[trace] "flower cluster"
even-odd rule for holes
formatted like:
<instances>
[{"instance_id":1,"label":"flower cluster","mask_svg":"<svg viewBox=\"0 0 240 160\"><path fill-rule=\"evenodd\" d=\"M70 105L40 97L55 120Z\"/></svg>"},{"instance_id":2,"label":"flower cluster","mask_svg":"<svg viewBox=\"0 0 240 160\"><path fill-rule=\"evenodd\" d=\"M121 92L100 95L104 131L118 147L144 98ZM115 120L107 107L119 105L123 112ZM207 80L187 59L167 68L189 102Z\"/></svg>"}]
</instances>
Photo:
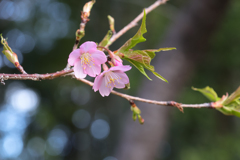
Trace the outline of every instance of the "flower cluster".
<instances>
[{"instance_id":1,"label":"flower cluster","mask_svg":"<svg viewBox=\"0 0 240 160\"><path fill-rule=\"evenodd\" d=\"M79 48L70 53L68 60L68 63L72 66L73 66L74 73L77 78L84 78L88 75L92 77L95 77L93 88L96 93L97 89L103 97L109 95L115 86L115 88L125 88L125 84L129 84L129 80L128 76L123 72L125 72L131 69L131 66L127 65L125 67L122 63L122 61L118 56L112 55L109 56L112 58L111 68L108 68L106 64L105 63L107 62L107 58L103 51L98 50L97 48L97 44L94 42L89 41L84 43L79 47ZM103 70L104 70L101 74L101 65L103 65Z\"/></svg>"}]
</instances>

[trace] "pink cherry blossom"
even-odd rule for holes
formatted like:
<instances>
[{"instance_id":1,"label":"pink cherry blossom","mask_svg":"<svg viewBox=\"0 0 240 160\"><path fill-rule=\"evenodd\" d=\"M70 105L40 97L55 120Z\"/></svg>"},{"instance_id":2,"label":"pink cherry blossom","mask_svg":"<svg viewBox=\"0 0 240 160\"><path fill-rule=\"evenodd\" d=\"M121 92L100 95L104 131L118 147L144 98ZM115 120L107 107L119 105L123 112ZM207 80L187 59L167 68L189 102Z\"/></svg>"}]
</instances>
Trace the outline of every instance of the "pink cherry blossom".
<instances>
[{"instance_id":1,"label":"pink cherry blossom","mask_svg":"<svg viewBox=\"0 0 240 160\"><path fill-rule=\"evenodd\" d=\"M119 57L119 59L114 59L114 63L112 63L116 66L122 66L123 64L122 65L122 61Z\"/></svg>"},{"instance_id":2,"label":"pink cherry blossom","mask_svg":"<svg viewBox=\"0 0 240 160\"><path fill-rule=\"evenodd\" d=\"M108 96L115 86L115 88L124 88L126 83L127 84L129 83L129 79L127 75L123 72L125 72L131 69L131 66L127 65L125 66L116 66L112 67L108 70L103 72L95 78L94 84L93 87L95 93L98 89L100 93L104 98L104 96Z\"/></svg>"},{"instance_id":3,"label":"pink cherry blossom","mask_svg":"<svg viewBox=\"0 0 240 160\"><path fill-rule=\"evenodd\" d=\"M123 65L122 62L123 62L119 56L115 54L113 53L115 52L109 52L109 55L114 66L122 66Z\"/></svg>"},{"instance_id":4,"label":"pink cherry blossom","mask_svg":"<svg viewBox=\"0 0 240 160\"><path fill-rule=\"evenodd\" d=\"M106 56L103 51L97 50L97 44L94 42L88 41L84 43L79 47L80 48L71 52L68 59L68 63L72 66L74 66L74 73L77 78L85 78L87 74L92 77L96 77L96 75L99 75L101 71L101 64L105 63L107 60Z\"/></svg>"}]
</instances>

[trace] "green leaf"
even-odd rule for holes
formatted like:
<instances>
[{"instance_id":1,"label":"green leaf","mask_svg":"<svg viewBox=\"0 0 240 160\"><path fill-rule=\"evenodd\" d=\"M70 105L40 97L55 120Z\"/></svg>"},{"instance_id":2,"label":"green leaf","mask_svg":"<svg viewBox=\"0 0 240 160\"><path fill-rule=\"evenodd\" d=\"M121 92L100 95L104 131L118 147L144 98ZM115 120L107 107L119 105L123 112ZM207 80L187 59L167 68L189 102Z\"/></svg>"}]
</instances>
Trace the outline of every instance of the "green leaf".
<instances>
[{"instance_id":1,"label":"green leaf","mask_svg":"<svg viewBox=\"0 0 240 160\"><path fill-rule=\"evenodd\" d=\"M224 106L221 108L216 108L217 110L226 115L233 115L239 117L240 117L240 87L228 97L226 97L225 101L223 97L222 99L218 97L216 92L211 88L207 86L206 88L200 89L192 87L192 89L200 92L205 96L211 101L215 101L213 102L219 101Z\"/></svg>"},{"instance_id":2,"label":"green leaf","mask_svg":"<svg viewBox=\"0 0 240 160\"><path fill-rule=\"evenodd\" d=\"M240 87L238 87L238 89L234 92L224 101L224 105L227 105L236 101L239 102L240 96Z\"/></svg>"},{"instance_id":3,"label":"green leaf","mask_svg":"<svg viewBox=\"0 0 240 160\"><path fill-rule=\"evenodd\" d=\"M169 48L165 48L153 49L143 50L143 51L147 52L152 59L155 57L155 52L165 51L176 50L176 48L174 47L167 47Z\"/></svg>"},{"instance_id":4,"label":"green leaf","mask_svg":"<svg viewBox=\"0 0 240 160\"><path fill-rule=\"evenodd\" d=\"M238 117L240 117L240 110L233 110L232 113L232 115L234 115Z\"/></svg>"},{"instance_id":5,"label":"green leaf","mask_svg":"<svg viewBox=\"0 0 240 160\"><path fill-rule=\"evenodd\" d=\"M142 64L143 66L151 71L154 71L154 67L150 65L151 59L151 58L147 52L140 50L130 50L124 53L124 58L122 59L127 59L127 60L129 59L137 62Z\"/></svg>"},{"instance_id":6,"label":"green leaf","mask_svg":"<svg viewBox=\"0 0 240 160\"><path fill-rule=\"evenodd\" d=\"M150 80L151 80L153 79L149 78L144 69L143 65L141 65L141 63L134 61L130 59L126 59L131 63L144 75Z\"/></svg>"},{"instance_id":7,"label":"green leaf","mask_svg":"<svg viewBox=\"0 0 240 160\"><path fill-rule=\"evenodd\" d=\"M217 110L224 114L229 116L233 115L239 117L240 117L240 110L238 109L234 109L227 106L223 106L223 108L217 108Z\"/></svg>"},{"instance_id":8,"label":"green leaf","mask_svg":"<svg viewBox=\"0 0 240 160\"><path fill-rule=\"evenodd\" d=\"M168 83L168 81L166 79L156 72L153 72L154 75L160 79Z\"/></svg>"},{"instance_id":9,"label":"green leaf","mask_svg":"<svg viewBox=\"0 0 240 160\"><path fill-rule=\"evenodd\" d=\"M110 29L103 39L99 44L99 46L105 47L105 46L109 44L109 41L112 36L112 32Z\"/></svg>"},{"instance_id":10,"label":"green leaf","mask_svg":"<svg viewBox=\"0 0 240 160\"><path fill-rule=\"evenodd\" d=\"M12 54L13 52L11 48L10 48L6 40L6 39L3 38L2 34L0 34L1 40L1 42L3 46L3 50L7 50L11 52Z\"/></svg>"},{"instance_id":11,"label":"green leaf","mask_svg":"<svg viewBox=\"0 0 240 160\"><path fill-rule=\"evenodd\" d=\"M157 77L162 80L166 82L168 82L168 81L155 71L154 66L150 65L151 61L155 56L155 52L171 50L177 48L159 48L161 49L138 50L131 50L131 49L123 53L124 55L123 59L128 60L128 61L131 60L131 64L133 62L138 62L139 66L140 64L142 68L143 67L141 70L145 70L143 69L145 68L151 71ZM144 72L145 74L145 71Z\"/></svg>"},{"instance_id":12,"label":"green leaf","mask_svg":"<svg viewBox=\"0 0 240 160\"><path fill-rule=\"evenodd\" d=\"M142 23L138 31L134 36L135 37L130 38L118 51L118 53L122 53L126 51L127 51L135 46L139 43L146 41L146 40L143 36L143 34L147 32L146 25L146 14L144 9L144 15L142 19Z\"/></svg>"},{"instance_id":13,"label":"green leaf","mask_svg":"<svg viewBox=\"0 0 240 160\"><path fill-rule=\"evenodd\" d=\"M142 23L137 33L131 38L121 47L120 47L116 53L116 55L117 55L122 58L129 61L131 63L143 74L150 80L151 80L147 75L144 69L145 68L151 71L155 76L164 81L167 82L167 80L161 76L161 75L156 72L155 71L154 66L150 65L151 61L155 56L155 52L166 51L175 49L177 48L162 48L158 49L140 50L134 50L130 49L132 48L138 44L138 43L146 41L146 40L143 36L143 34L147 32L146 27L146 14L144 9L144 15L142 21Z\"/></svg>"},{"instance_id":14,"label":"green leaf","mask_svg":"<svg viewBox=\"0 0 240 160\"><path fill-rule=\"evenodd\" d=\"M206 87L201 89L192 87L193 90L201 92L201 93L211 101L215 102L219 100L220 99L217 94L213 89L208 86Z\"/></svg>"}]
</instances>

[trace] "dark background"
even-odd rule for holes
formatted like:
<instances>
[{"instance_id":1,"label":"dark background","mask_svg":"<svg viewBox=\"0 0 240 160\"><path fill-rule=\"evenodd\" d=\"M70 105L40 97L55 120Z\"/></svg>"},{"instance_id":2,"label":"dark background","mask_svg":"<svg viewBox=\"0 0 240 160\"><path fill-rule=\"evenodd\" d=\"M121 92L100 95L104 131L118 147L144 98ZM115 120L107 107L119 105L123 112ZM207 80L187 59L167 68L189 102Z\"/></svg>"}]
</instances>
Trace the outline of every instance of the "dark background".
<instances>
[{"instance_id":1,"label":"dark background","mask_svg":"<svg viewBox=\"0 0 240 160\"><path fill-rule=\"evenodd\" d=\"M0 159L30 160L35 159L44 160L74 159L91 160L95 159L112 160L208 160L216 159L221 160L236 160L240 159L239 118L226 116L214 110L206 109L185 109L183 114L175 108L151 105L142 103L136 103L142 111L142 117L146 120L144 125L132 121L129 103L125 99L112 95L102 98L98 92L94 93L91 87L68 77L38 82L28 81L6 81L6 86L0 85ZM164 83L147 72L154 81L150 81L134 68L128 74L131 84L131 90L119 90L125 93L151 99L162 100L173 100L183 103L202 103L208 101L201 94L191 90L191 86L201 88L207 86L213 87L220 97L227 92L231 93L239 86L240 74L239 70L240 48L240 1L236 0L172 0L161 6L147 15L147 32L144 36L148 41L137 45L137 49L147 49L165 47L176 47L178 51L160 52L153 61L156 70L170 82ZM68 56L72 49L75 39L75 34L80 22L80 12L87 1L75 0L0 0L0 31L17 54L22 65L28 73L47 73L59 71L65 68ZM115 18L115 27L117 32L126 25L144 9L156 1L152 0L97 0L92 10L89 22L86 27L86 36L79 42L91 41L100 42L109 29L107 14ZM19 73L1 53L0 58L0 73ZM109 49L116 50L127 40L137 32L138 26L125 34L112 45ZM93 81L91 77L86 78Z\"/></svg>"}]
</instances>

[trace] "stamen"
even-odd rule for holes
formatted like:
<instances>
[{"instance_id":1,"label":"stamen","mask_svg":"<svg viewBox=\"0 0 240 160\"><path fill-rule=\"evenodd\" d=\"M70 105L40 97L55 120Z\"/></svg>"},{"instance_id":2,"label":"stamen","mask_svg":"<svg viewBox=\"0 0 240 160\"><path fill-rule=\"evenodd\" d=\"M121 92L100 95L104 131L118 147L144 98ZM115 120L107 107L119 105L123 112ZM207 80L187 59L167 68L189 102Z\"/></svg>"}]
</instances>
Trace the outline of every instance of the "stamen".
<instances>
[{"instance_id":1,"label":"stamen","mask_svg":"<svg viewBox=\"0 0 240 160\"><path fill-rule=\"evenodd\" d=\"M120 84L119 79L122 79L119 75L114 73L115 72L108 71L110 72L108 72L104 75L106 76L105 79L105 83L106 87L112 88L111 87L112 85L116 87L116 81L119 85L119 82Z\"/></svg>"},{"instance_id":2,"label":"stamen","mask_svg":"<svg viewBox=\"0 0 240 160\"><path fill-rule=\"evenodd\" d=\"M93 58L92 58L91 54L87 53L83 53L81 56L80 60L81 59L82 68L84 66L92 67L91 66L91 65L95 65L94 62ZM87 67L83 68L85 69Z\"/></svg>"}]
</instances>

